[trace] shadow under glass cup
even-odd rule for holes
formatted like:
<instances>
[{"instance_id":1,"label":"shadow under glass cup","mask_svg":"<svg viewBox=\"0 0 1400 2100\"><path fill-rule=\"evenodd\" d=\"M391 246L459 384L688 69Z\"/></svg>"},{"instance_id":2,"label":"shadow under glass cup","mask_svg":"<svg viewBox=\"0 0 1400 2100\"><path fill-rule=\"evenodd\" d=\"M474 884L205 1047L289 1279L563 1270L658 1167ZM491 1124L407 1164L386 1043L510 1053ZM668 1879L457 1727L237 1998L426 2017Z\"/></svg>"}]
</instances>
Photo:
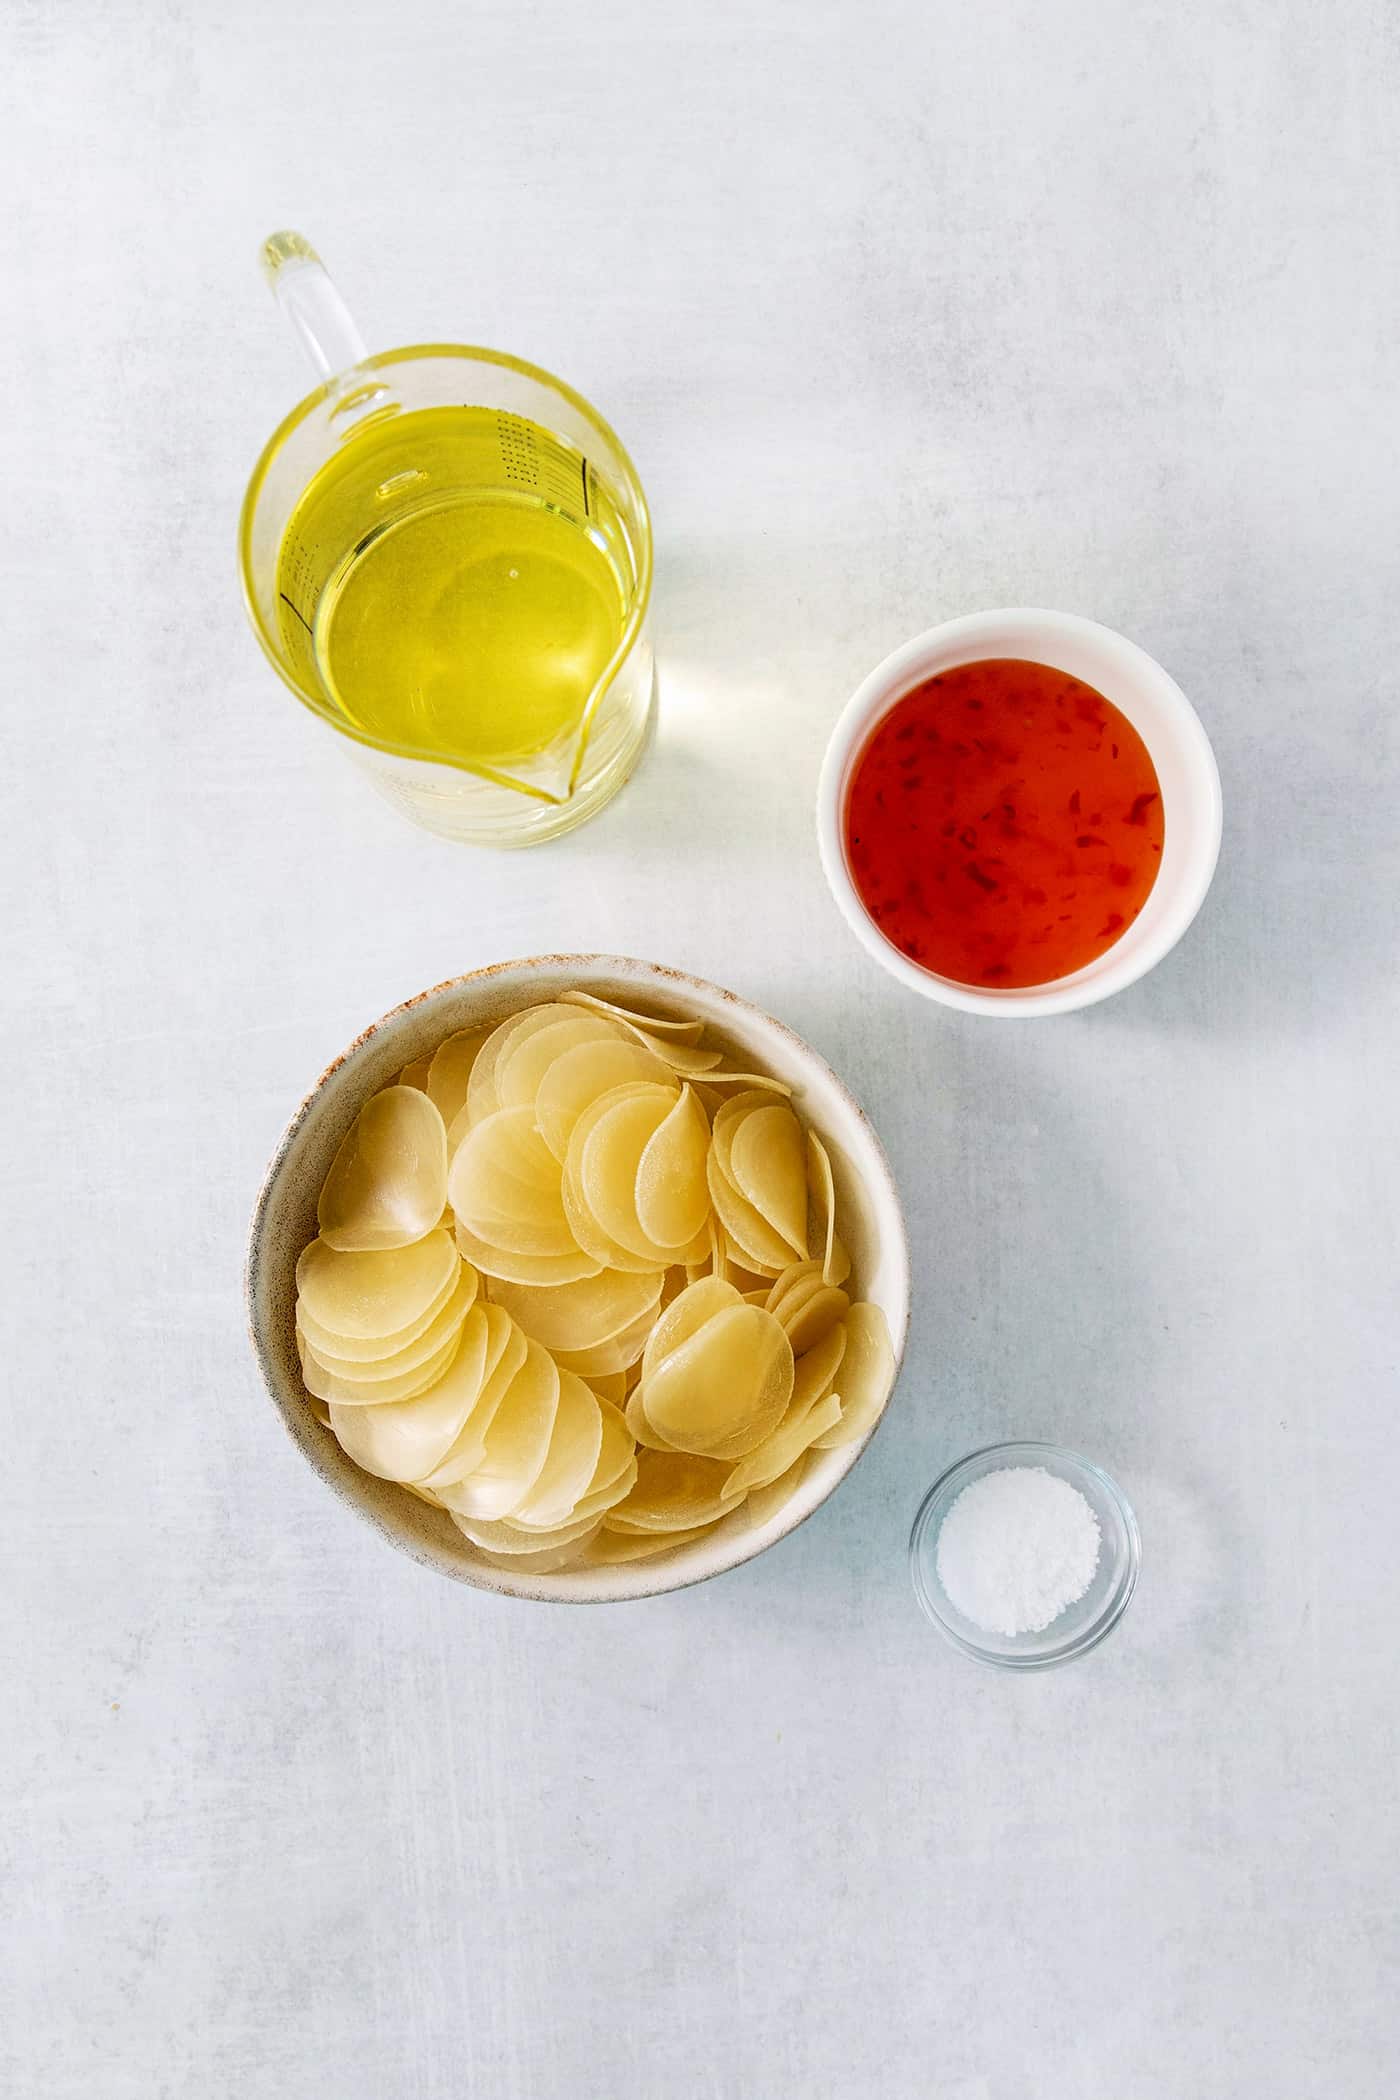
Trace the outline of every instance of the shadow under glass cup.
<instances>
[{"instance_id":1,"label":"shadow under glass cup","mask_svg":"<svg viewBox=\"0 0 1400 2100\"><path fill-rule=\"evenodd\" d=\"M584 399L550 374L499 352L457 345L427 345L366 356L314 253L290 235L272 260L296 294L282 301L327 380L289 415L266 446L250 482L240 524L239 558L246 605L263 650L298 700L346 742L382 794L413 821L441 835L468 842L514 847L557 836L597 813L627 779L643 749L654 701L654 663L646 626L653 570L651 529L644 493L621 442ZM327 615L351 563L404 524L420 528L466 500L483 505L481 516L551 533L595 568L616 600L616 623L594 644L573 705L533 737L478 736L467 699L462 742L453 749L409 692L395 696L393 728L351 710L328 672ZM465 643L444 676L488 685L485 658ZM502 644L498 699L502 715L514 704L508 655ZM478 612L474 631L488 652L493 639Z\"/></svg>"}]
</instances>

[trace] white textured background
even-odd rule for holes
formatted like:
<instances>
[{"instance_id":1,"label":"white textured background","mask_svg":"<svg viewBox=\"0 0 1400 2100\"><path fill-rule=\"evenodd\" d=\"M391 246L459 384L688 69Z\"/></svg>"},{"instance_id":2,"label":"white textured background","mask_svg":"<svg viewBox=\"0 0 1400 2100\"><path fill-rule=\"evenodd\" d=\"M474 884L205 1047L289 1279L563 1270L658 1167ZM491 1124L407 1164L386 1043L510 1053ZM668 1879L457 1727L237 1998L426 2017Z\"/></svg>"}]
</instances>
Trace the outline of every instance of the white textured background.
<instances>
[{"instance_id":1,"label":"white textured background","mask_svg":"<svg viewBox=\"0 0 1400 2100\"><path fill-rule=\"evenodd\" d=\"M1390 0L596 2L8 0L0 14L3 349L5 1239L0 2089L19 2100L616 2100L1103 2100L1381 2100L1396 2090L1400 1435L1397 1431L1397 656L1400 34ZM302 1088L367 1019L446 973L541 947L610 947L685 965L755 998L809 1035L867 1100L903 1182L916 1258L916 1330L899 1396L872 1453L821 1516L761 1562L686 1595L592 1613L509 1604L437 1583L359 1528L296 1460L256 1382L240 1324L241 1234L262 1165ZM620 425L654 502L664 711L658 748L609 814L560 846L496 860L418 837L380 805L275 681L245 630L231 559L237 502L260 443L306 383L254 268L260 236L291 222L320 244L373 345L450 336L506 346L567 374ZM827 724L875 659L939 617L1010 602L1067 606L1123 627L1178 675L1217 743L1228 808L1217 886L1189 939L1149 982L1086 1015L1006 1029L927 1009L865 963L822 890L808 811ZM913 1606L904 1543L922 1489L963 1449L1008 1434L1066 1439L1116 1470L1140 1510L1146 1571L1124 1629L1091 1661L1033 1682L980 1673L945 1649Z\"/></svg>"}]
</instances>

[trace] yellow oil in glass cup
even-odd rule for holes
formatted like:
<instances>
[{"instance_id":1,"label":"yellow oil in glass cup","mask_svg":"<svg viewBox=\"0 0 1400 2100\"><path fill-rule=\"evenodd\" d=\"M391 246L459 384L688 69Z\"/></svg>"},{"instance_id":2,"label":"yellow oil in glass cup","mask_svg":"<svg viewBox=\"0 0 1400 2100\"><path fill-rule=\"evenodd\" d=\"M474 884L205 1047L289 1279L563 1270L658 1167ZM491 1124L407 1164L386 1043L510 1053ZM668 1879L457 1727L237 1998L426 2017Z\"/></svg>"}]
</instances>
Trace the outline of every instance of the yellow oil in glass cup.
<instances>
[{"instance_id":1,"label":"yellow oil in glass cup","mask_svg":"<svg viewBox=\"0 0 1400 2100\"><path fill-rule=\"evenodd\" d=\"M546 372L498 352L456 345L425 345L369 356L316 254L298 234L275 234L263 251L272 286L323 381L277 429L252 474L239 529L240 568L248 612L265 653L297 698L345 740L383 794L419 825L456 840L513 847L557 836L597 813L629 777L644 744L654 704L654 664L646 627L652 575L651 523L637 474L616 436L584 399Z\"/></svg>"}]
</instances>

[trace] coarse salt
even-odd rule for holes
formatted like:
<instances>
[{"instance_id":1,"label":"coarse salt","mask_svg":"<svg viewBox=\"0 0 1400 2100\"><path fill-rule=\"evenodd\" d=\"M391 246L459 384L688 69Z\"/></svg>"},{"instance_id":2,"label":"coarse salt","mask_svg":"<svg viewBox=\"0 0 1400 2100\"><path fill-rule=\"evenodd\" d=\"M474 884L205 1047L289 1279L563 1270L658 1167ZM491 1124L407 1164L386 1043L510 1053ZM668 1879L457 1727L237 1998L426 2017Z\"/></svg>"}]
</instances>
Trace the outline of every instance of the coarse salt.
<instances>
[{"instance_id":1,"label":"coarse salt","mask_svg":"<svg viewBox=\"0 0 1400 2100\"><path fill-rule=\"evenodd\" d=\"M955 1610L979 1629L1010 1637L1042 1631L1087 1592L1099 1561L1101 1542L1098 1520L1085 1496L1070 1483L1039 1466L994 1469L973 1481L957 1495L940 1526L936 1554L937 1577Z\"/></svg>"}]
</instances>

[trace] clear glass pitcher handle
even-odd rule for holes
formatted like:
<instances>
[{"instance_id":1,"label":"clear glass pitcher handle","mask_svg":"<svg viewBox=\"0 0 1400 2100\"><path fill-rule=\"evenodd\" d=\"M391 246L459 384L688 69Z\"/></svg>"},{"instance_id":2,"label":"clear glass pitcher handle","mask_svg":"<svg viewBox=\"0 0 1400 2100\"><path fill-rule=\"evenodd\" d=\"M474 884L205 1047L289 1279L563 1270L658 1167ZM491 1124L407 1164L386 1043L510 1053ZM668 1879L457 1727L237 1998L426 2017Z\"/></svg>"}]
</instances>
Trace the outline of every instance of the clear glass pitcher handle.
<instances>
[{"instance_id":1,"label":"clear glass pitcher handle","mask_svg":"<svg viewBox=\"0 0 1400 2100\"><path fill-rule=\"evenodd\" d=\"M314 248L300 233L287 229L270 235L262 246L263 271L279 305L322 381L331 384L354 372L366 359L367 349L349 311Z\"/></svg>"}]
</instances>

